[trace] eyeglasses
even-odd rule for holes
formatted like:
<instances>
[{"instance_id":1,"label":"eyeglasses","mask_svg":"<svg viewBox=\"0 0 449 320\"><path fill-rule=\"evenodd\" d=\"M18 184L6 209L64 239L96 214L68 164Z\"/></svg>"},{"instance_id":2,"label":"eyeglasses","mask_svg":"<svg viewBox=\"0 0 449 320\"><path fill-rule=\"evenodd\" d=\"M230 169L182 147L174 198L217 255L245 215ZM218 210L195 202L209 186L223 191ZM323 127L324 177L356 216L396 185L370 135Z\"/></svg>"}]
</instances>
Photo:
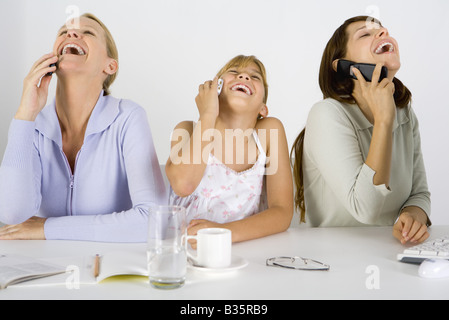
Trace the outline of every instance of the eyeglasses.
<instances>
[{"instance_id":1,"label":"eyeglasses","mask_svg":"<svg viewBox=\"0 0 449 320\"><path fill-rule=\"evenodd\" d=\"M330 266L315 260L299 257L274 257L266 260L266 265L269 266L280 267L299 270L315 270L326 271L330 269Z\"/></svg>"}]
</instances>

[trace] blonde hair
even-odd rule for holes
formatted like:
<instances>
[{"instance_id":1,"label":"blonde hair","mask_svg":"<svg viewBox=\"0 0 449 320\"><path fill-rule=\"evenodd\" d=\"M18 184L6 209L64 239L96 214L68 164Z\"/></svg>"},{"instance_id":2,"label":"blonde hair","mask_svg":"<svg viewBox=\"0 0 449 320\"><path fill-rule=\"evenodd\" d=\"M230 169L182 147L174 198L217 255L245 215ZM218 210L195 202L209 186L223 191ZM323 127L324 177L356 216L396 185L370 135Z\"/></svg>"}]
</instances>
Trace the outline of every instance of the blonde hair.
<instances>
[{"instance_id":1,"label":"blonde hair","mask_svg":"<svg viewBox=\"0 0 449 320\"><path fill-rule=\"evenodd\" d=\"M98 23L101 27L103 29L106 41L106 48L108 57L112 58L118 62L118 50L112 35L108 29L102 21L94 15L90 13L85 13L80 17L84 17L92 20ZM109 95L110 93L109 88L116 78L118 73L118 69L114 74L108 75L103 84L104 95Z\"/></svg>"},{"instance_id":2,"label":"blonde hair","mask_svg":"<svg viewBox=\"0 0 449 320\"><path fill-rule=\"evenodd\" d=\"M253 55L249 56L242 55L238 55L230 60L225 66L221 68L217 74L219 78L227 71L232 68L243 68L247 66L252 63L256 64L261 74L264 88L265 92L263 100L264 104L266 104L268 96L268 87L266 70L262 62Z\"/></svg>"}]
</instances>

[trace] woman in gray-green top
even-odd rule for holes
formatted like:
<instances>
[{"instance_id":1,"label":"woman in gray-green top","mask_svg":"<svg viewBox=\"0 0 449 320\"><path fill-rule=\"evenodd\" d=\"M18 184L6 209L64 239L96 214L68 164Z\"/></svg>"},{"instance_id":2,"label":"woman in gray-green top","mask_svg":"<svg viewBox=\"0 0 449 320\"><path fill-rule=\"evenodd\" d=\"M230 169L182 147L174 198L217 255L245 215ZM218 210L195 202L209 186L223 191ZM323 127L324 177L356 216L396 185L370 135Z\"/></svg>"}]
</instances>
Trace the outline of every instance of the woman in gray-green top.
<instances>
[{"instance_id":1,"label":"woman in gray-green top","mask_svg":"<svg viewBox=\"0 0 449 320\"><path fill-rule=\"evenodd\" d=\"M411 93L395 76L400 67L400 56L397 42L377 20L363 15L349 19L337 29L325 48L320 69L319 84L325 98L312 107L304 130L300 133L293 146L291 156L294 161L294 173L296 188L295 200L303 221L307 220L313 226L340 226L393 225L393 234L401 243L425 241L429 235L427 227L430 223L430 197L420 143L420 137L417 119L410 105ZM339 59L376 65L371 82L366 80L357 68L351 69L357 80L342 76L337 72L337 64ZM387 77L378 82L382 65L388 69Z\"/></svg>"}]
</instances>

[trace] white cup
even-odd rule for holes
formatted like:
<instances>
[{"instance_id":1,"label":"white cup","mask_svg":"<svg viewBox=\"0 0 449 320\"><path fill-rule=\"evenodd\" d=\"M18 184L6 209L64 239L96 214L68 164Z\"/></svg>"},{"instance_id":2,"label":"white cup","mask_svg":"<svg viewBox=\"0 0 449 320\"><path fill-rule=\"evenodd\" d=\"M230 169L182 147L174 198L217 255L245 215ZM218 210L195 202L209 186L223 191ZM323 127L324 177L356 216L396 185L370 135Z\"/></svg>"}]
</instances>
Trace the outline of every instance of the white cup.
<instances>
[{"instance_id":1,"label":"white cup","mask_svg":"<svg viewBox=\"0 0 449 320\"><path fill-rule=\"evenodd\" d=\"M198 231L196 236L187 236L187 239L197 239L197 252L196 256L187 250L187 256L194 261L194 265L209 268L223 268L228 267L231 263L231 258L232 238L230 229L220 228L205 228Z\"/></svg>"}]
</instances>

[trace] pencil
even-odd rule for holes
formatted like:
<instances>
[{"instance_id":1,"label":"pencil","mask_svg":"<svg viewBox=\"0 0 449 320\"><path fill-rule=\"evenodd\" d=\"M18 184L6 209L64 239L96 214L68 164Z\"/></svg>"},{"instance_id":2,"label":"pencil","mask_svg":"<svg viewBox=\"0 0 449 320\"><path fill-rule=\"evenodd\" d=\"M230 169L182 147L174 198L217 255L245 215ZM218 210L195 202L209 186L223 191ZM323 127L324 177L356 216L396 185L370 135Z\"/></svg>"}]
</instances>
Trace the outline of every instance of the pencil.
<instances>
[{"instance_id":1,"label":"pencil","mask_svg":"<svg viewBox=\"0 0 449 320\"><path fill-rule=\"evenodd\" d=\"M100 265L100 255L98 254L96 254L94 264L94 276L95 278L98 277L99 273Z\"/></svg>"}]
</instances>

